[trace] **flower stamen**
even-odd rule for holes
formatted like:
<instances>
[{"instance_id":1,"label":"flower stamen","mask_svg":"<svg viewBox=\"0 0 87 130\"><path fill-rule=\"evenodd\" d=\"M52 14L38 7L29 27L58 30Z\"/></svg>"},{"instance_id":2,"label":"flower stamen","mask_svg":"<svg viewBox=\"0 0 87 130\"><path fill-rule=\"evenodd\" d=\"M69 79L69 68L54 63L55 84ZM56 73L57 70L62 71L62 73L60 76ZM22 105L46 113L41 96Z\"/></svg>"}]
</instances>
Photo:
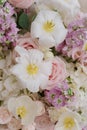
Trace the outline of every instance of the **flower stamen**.
<instances>
[{"instance_id":1,"label":"flower stamen","mask_svg":"<svg viewBox=\"0 0 87 130\"><path fill-rule=\"evenodd\" d=\"M44 23L43 28L46 32L52 32L54 29L55 25L52 21L48 21Z\"/></svg>"},{"instance_id":2,"label":"flower stamen","mask_svg":"<svg viewBox=\"0 0 87 130\"><path fill-rule=\"evenodd\" d=\"M21 106L17 108L16 112L19 117L20 115L20 118L24 118L26 114L26 108L23 106Z\"/></svg>"},{"instance_id":3,"label":"flower stamen","mask_svg":"<svg viewBox=\"0 0 87 130\"><path fill-rule=\"evenodd\" d=\"M27 67L27 70L28 74L33 75L37 74L37 73L39 69L37 65L33 64L29 64Z\"/></svg>"}]
</instances>

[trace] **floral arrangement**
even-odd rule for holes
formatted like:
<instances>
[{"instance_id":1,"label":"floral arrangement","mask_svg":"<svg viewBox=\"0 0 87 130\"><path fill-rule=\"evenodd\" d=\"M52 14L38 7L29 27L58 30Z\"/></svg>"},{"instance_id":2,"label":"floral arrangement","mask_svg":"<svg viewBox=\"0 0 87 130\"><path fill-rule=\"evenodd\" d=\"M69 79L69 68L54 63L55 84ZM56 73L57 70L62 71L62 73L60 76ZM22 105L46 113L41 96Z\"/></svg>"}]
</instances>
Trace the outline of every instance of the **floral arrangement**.
<instances>
[{"instance_id":1,"label":"floral arrangement","mask_svg":"<svg viewBox=\"0 0 87 130\"><path fill-rule=\"evenodd\" d=\"M83 13L80 6L81 6L78 0L15 0L0 0L0 130L87 130L87 17L86 13Z\"/></svg>"}]
</instances>

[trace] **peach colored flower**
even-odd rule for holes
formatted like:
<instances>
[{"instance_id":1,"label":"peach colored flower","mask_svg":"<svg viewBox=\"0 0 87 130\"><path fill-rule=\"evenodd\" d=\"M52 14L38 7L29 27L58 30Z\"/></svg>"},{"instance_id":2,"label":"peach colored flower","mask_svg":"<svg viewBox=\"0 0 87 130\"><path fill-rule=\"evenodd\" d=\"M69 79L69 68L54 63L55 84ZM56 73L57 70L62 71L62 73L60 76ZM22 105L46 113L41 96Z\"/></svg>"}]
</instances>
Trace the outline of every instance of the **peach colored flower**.
<instances>
[{"instance_id":1,"label":"peach colored flower","mask_svg":"<svg viewBox=\"0 0 87 130\"><path fill-rule=\"evenodd\" d=\"M9 129L10 130L18 130L22 128L21 122L15 118L13 117L9 123L7 125Z\"/></svg>"},{"instance_id":2,"label":"peach colored flower","mask_svg":"<svg viewBox=\"0 0 87 130\"><path fill-rule=\"evenodd\" d=\"M20 37L17 41L17 45L18 45L28 50L31 49L38 49L38 47L31 38L29 33L24 34L26 35Z\"/></svg>"},{"instance_id":3,"label":"peach colored flower","mask_svg":"<svg viewBox=\"0 0 87 130\"><path fill-rule=\"evenodd\" d=\"M54 130L54 125L50 120L49 115L48 117L47 113L44 114L40 116L36 117L35 121L36 125L36 129L39 130Z\"/></svg>"},{"instance_id":4,"label":"peach colored flower","mask_svg":"<svg viewBox=\"0 0 87 130\"><path fill-rule=\"evenodd\" d=\"M20 8L27 8L31 6L33 4L34 0L9 0L10 3L14 6Z\"/></svg>"},{"instance_id":5,"label":"peach colored flower","mask_svg":"<svg viewBox=\"0 0 87 130\"><path fill-rule=\"evenodd\" d=\"M49 75L48 87L46 89L50 90L51 89L54 87L56 87L54 86L61 82L65 79L67 74L66 71L66 65L65 64L60 58L56 57L55 57L52 62L52 72L50 76Z\"/></svg>"},{"instance_id":6,"label":"peach colored flower","mask_svg":"<svg viewBox=\"0 0 87 130\"><path fill-rule=\"evenodd\" d=\"M11 113L8 111L9 110L4 107L0 107L0 124L7 124L9 121L10 123L10 121L12 117Z\"/></svg>"},{"instance_id":7,"label":"peach colored flower","mask_svg":"<svg viewBox=\"0 0 87 130\"><path fill-rule=\"evenodd\" d=\"M35 123L32 124L27 126L23 126L22 130L35 130Z\"/></svg>"},{"instance_id":8,"label":"peach colored flower","mask_svg":"<svg viewBox=\"0 0 87 130\"><path fill-rule=\"evenodd\" d=\"M36 101L36 103L38 106L38 115L36 116L39 116L45 113L45 108L43 103L39 101Z\"/></svg>"}]
</instances>

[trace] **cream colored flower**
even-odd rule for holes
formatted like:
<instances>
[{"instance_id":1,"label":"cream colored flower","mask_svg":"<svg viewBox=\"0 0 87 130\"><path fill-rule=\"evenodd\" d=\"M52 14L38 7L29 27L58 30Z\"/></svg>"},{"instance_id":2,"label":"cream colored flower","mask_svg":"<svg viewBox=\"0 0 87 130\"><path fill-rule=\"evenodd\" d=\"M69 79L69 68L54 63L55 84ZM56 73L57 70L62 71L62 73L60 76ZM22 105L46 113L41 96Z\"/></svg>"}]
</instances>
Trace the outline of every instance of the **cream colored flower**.
<instances>
[{"instance_id":1,"label":"cream colored flower","mask_svg":"<svg viewBox=\"0 0 87 130\"><path fill-rule=\"evenodd\" d=\"M79 123L80 119L80 116L78 114L67 109L67 111L61 114L61 115L54 129L55 130L81 130Z\"/></svg>"},{"instance_id":2,"label":"cream colored flower","mask_svg":"<svg viewBox=\"0 0 87 130\"><path fill-rule=\"evenodd\" d=\"M11 113L8 111L9 110L4 107L0 107L0 124L7 124L9 121L10 123L10 121L12 117Z\"/></svg>"},{"instance_id":3,"label":"cream colored flower","mask_svg":"<svg viewBox=\"0 0 87 130\"><path fill-rule=\"evenodd\" d=\"M17 98L10 98L8 102L8 107L9 111L13 113L13 114L17 119L20 118L21 119L21 123L24 125L28 125L34 122L34 120L38 113L38 108L37 104L33 101L32 100L30 97L26 96L21 96Z\"/></svg>"},{"instance_id":4,"label":"cream colored flower","mask_svg":"<svg viewBox=\"0 0 87 130\"><path fill-rule=\"evenodd\" d=\"M38 14L34 21L32 22L31 27L31 34L33 38L35 38L39 39L39 42L40 46L47 47L49 48L61 43L65 39L67 32L67 28L66 30L63 24L60 16L57 12L49 10L41 10Z\"/></svg>"},{"instance_id":5,"label":"cream colored flower","mask_svg":"<svg viewBox=\"0 0 87 130\"><path fill-rule=\"evenodd\" d=\"M51 73L52 63L49 61L44 61L43 59L44 55L41 51L34 49L32 49L28 51L21 47L18 47L17 45L16 50L19 54L21 56L17 58L17 64L12 67L11 72L19 78L22 83L23 83L26 88L27 88L32 92L37 92L39 91L39 87L42 87L40 88L45 89L46 86L48 81L49 76Z\"/></svg>"}]
</instances>

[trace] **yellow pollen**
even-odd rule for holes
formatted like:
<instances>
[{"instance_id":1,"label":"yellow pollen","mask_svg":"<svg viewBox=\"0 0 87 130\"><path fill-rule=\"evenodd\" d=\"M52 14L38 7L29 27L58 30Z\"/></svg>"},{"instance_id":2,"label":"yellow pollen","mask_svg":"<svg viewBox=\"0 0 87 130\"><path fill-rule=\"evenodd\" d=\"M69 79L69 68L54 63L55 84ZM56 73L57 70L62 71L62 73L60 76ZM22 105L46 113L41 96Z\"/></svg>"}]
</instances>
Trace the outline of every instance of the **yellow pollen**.
<instances>
[{"instance_id":1,"label":"yellow pollen","mask_svg":"<svg viewBox=\"0 0 87 130\"><path fill-rule=\"evenodd\" d=\"M21 107L17 108L16 112L17 114L20 118L24 118L25 117L27 112L26 113L26 108L23 106L19 106Z\"/></svg>"},{"instance_id":2,"label":"yellow pollen","mask_svg":"<svg viewBox=\"0 0 87 130\"><path fill-rule=\"evenodd\" d=\"M87 51L87 43L85 43L83 47L83 50Z\"/></svg>"},{"instance_id":3,"label":"yellow pollen","mask_svg":"<svg viewBox=\"0 0 87 130\"><path fill-rule=\"evenodd\" d=\"M43 28L46 32L52 32L54 29L55 25L52 21L48 21L44 23Z\"/></svg>"},{"instance_id":4,"label":"yellow pollen","mask_svg":"<svg viewBox=\"0 0 87 130\"><path fill-rule=\"evenodd\" d=\"M67 117L66 119L65 117L64 124L65 129L66 129L73 130L71 129L75 126L75 122L73 118L69 117Z\"/></svg>"},{"instance_id":5,"label":"yellow pollen","mask_svg":"<svg viewBox=\"0 0 87 130\"><path fill-rule=\"evenodd\" d=\"M27 70L28 74L33 75L37 74L37 73L39 69L37 65L33 64L29 64L27 67Z\"/></svg>"}]
</instances>

